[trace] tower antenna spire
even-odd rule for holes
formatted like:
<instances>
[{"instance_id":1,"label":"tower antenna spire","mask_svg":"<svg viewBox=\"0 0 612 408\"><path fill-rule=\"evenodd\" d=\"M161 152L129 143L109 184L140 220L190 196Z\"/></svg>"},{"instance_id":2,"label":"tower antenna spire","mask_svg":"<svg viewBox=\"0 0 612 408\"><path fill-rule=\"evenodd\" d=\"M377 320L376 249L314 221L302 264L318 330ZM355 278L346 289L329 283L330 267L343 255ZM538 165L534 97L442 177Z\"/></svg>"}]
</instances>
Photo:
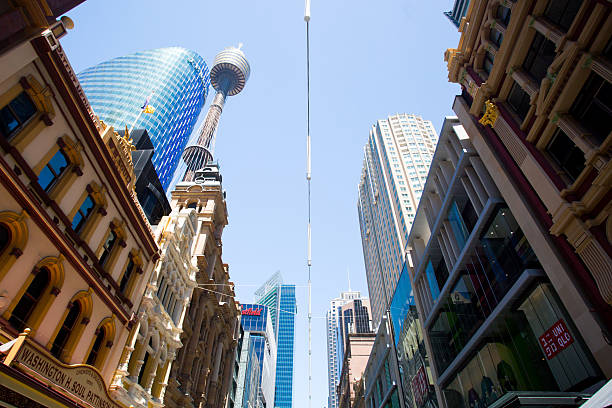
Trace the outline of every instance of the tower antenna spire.
<instances>
[{"instance_id":1,"label":"tower antenna spire","mask_svg":"<svg viewBox=\"0 0 612 408\"><path fill-rule=\"evenodd\" d=\"M243 43L240 43L238 48L230 47L217 54L210 73L211 83L216 92L215 96L210 106L205 119L198 132L199 136L195 144L186 147L182 155L187 167L182 181L193 181L196 171L202 169L208 161L212 161L216 134L220 117L227 97L240 93L244 87L250 75L250 66L241 48Z\"/></svg>"},{"instance_id":2,"label":"tower antenna spire","mask_svg":"<svg viewBox=\"0 0 612 408\"><path fill-rule=\"evenodd\" d=\"M349 292L353 291L351 289L350 272L350 267L347 266L347 272L348 286L348 290Z\"/></svg>"},{"instance_id":3,"label":"tower antenna spire","mask_svg":"<svg viewBox=\"0 0 612 408\"><path fill-rule=\"evenodd\" d=\"M307 122L306 153L306 172L307 190L308 212L307 235L307 256L308 278L308 408L311 408L312 400L312 308L311 285L311 268L312 264L311 253L311 173L310 118L310 60L309 37L310 7L310 0L305 0L304 20L306 24L306 65L307 105Z\"/></svg>"}]
</instances>

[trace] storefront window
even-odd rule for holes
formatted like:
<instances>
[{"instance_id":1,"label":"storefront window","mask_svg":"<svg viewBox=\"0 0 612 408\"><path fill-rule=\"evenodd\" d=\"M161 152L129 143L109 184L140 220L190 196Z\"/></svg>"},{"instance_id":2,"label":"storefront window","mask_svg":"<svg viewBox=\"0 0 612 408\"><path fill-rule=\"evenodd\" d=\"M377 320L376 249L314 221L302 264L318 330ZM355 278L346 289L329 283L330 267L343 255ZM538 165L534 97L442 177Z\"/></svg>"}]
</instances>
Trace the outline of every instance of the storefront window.
<instances>
[{"instance_id":1,"label":"storefront window","mask_svg":"<svg viewBox=\"0 0 612 408\"><path fill-rule=\"evenodd\" d=\"M493 215L485 227L478 244L473 247L464 268L445 301L444 305L430 329L435 362L440 372L444 371L499 303L525 269L540 267L530 246L513 216L507 207L500 207Z\"/></svg>"},{"instance_id":2,"label":"storefront window","mask_svg":"<svg viewBox=\"0 0 612 408\"><path fill-rule=\"evenodd\" d=\"M541 283L531 290L516 307L500 316L489 330L485 342L443 390L443 394L449 407L487 407L508 391L579 391L602 379L600 372L592 362L592 357L584 347L582 342L559 302L550 283ZM556 343L556 354L545 348Z\"/></svg>"}]
</instances>

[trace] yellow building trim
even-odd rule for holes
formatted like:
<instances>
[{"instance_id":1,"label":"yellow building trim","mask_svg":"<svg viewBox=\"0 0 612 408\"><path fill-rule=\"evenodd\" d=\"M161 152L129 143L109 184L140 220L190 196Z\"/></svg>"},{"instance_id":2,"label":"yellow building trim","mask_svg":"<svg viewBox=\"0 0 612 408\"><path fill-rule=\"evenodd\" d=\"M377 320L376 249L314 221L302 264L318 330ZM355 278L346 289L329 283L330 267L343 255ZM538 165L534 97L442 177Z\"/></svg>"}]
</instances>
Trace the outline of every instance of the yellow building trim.
<instances>
[{"instance_id":1,"label":"yellow building trim","mask_svg":"<svg viewBox=\"0 0 612 408\"><path fill-rule=\"evenodd\" d=\"M106 332L99 352L93 364L99 371L101 371L109 351L113 344L116 332L116 328L113 316L104 318L98 325L94 336L89 347L82 364L86 364L95 342L99 331L103 329Z\"/></svg>"},{"instance_id":2,"label":"yellow building trim","mask_svg":"<svg viewBox=\"0 0 612 408\"><path fill-rule=\"evenodd\" d=\"M0 223L7 227L10 233L10 241L4 251L0 255L0 283L15 261L23 252L28 240L28 229L25 221L28 217L27 213L23 211L20 213L9 211L2 211L0 214Z\"/></svg>"}]
</instances>

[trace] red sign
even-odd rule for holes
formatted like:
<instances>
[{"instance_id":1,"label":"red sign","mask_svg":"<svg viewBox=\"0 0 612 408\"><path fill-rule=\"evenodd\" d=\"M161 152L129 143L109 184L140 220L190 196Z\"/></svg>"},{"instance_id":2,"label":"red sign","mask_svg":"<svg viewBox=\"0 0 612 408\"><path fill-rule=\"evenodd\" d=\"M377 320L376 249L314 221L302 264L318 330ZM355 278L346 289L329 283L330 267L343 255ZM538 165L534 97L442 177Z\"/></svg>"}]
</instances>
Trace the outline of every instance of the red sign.
<instances>
[{"instance_id":1,"label":"red sign","mask_svg":"<svg viewBox=\"0 0 612 408\"><path fill-rule=\"evenodd\" d=\"M549 360L555 357L560 352L571 345L574 341L562 318L550 328L543 333L539 338L540 343L547 358Z\"/></svg>"},{"instance_id":2,"label":"red sign","mask_svg":"<svg viewBox=\"0 0 612 408\"><path fill-rule=\"evenodd\" d=\"M422 406L428 393L428 388L429 388L424 366L421 367L413 378L411 384L414 397L417 406Z\"/></svg>"},{"instance_id":3,"label":"red sign","mask_svg":"<svg viewBox=\"0 0 612 408\"><path fill-rule=\"evenodd\" d=\"M249 308L247 309L243 309L241 313L243 315L256 316L260 316L261 314L261 309L257 309Z\"/></svg>"}]
</instances>

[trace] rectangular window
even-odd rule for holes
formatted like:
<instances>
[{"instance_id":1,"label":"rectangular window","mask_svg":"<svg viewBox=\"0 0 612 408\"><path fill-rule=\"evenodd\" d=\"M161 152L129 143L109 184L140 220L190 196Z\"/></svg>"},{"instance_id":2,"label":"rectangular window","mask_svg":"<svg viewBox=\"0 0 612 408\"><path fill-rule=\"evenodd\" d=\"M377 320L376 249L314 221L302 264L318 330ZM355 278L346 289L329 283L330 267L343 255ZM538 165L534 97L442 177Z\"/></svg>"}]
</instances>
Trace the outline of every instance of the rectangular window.
<instances>
[{"instance_id":1,"label":"rectangular window","mask_svg":"<svg viewBox=\"0 0 612 408\"><path fill-rule=\"evenodd\" d=\"M569 29L583 2L583 0L550 0L544 14L545 17L552 22L566 31Z\"/></svg>"},{"instance_id":2,"label":"rectangular window","mask_svg":"<svg viewBox=\"0 0 612 408\"><path fill-rule=\"evenodd\" d=\"M546 148L547 152L552 158L565 172L573 182L581 173L585 167L585 161L584 154L562 130L558 129Z\"/></svg>"},{"instance_id":3,"label":"rectangular window","mask_svg":"<svg viewBox=\"0 0 612 408\"><path fill-rule=\"evenodd\" d=\"M51 188L55 182L61 175L66 168L68 167L69 161L67 157L64 152L60 149L51 159L41 171L38 177L38 183L44 190L48 192Z\"/></svg>"},{"instance_id":4,"label":"rectangular window","mask_svg":"<svg viewBox=\"0 0 612 408\"><path fill-rule=\"evenodd\" d=\"M488 74L490 74L492 70L494 62L494 57L491 53L487 51L484 58L482 67L484 71Z\"/></svg>"},{"instance_id":5,"label":"rectangular window","mask_svg":"<svg viewBox=\"0 0 612 408\"><path fill-rule=\"evenodd\" d=\"M547 71L555 56L555 51L556 45L537 31L529 49L526 57L522 65L523 69L533 78L539 83L546 75Z\"/></svg>"},{"instance_id":6,"label":"rectangular window","mask_svg":"<svg viewBox=\"0 0 612 408\"><path fill-rule=\"evenodd\" d=\"M521 120L525 119L530 108L530 96L523 90L519 84L515 82L510 91L507 101L510 106L519 117Z\"/></svg>"},{"instance_id":7,"label":"rectangular window","mask_svg":"<svg viewBox=\"0 0 612 408\"><path fill-rule=\"evenodd\" d=\"M8 138L18 131L19 128L36 114L37 110L35 106L29 97L26 92L21 92L17 97L12 100L5 106L0 109L0 130L5 138Z\"/></svg>"},{"instance_id":8,"label":"rectangular window","mask_svg":"<svg viewBox=\"0 0 612 408\"><path fill-rule=\"evenodd\" d=\"M594 139L599 144L603 143L612 130L612 85L595 73L591 73L585 84L582 88L569 112L580 122L580 124L591 132Z\"/></svg>"},{"instance_id":9,"label":"rectangular window","mask_svg":"<svg viewBox=\"0 0 612 408\"><path fill-rule=\"evenodd\" d=\"M93 210L95 204L93 199L89 194L87 196L81 205L74 217L72 221L72 227L75 232L79 233L88 218Z\"/></svg>"}]
</instances>

